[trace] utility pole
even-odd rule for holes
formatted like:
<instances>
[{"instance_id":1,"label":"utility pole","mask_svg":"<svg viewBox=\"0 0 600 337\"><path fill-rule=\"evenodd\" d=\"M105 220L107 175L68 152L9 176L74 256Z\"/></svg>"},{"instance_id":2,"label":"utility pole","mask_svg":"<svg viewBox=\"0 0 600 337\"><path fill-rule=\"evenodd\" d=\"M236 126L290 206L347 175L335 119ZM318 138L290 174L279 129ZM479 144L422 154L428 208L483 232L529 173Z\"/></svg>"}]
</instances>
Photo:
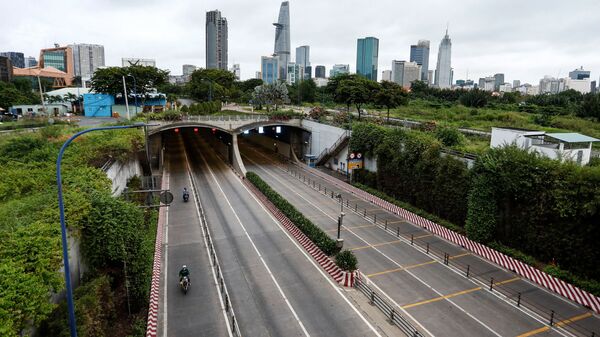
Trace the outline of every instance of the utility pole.
<instances>
[{"instance_id":1,"label":"utility pole","mask_svg":"<svg viewBox=\"0 0 600 337\"><path fill-rule=\"evenodd\" d=\"M128 102L127 91L125 79L125 76L122 76L123 85L124 91L124 95L126 107L126 116L129 121L130 118Z\"/></svg>"},{"instance_id":2,"label":"utility pole","mask_svg":"<svg viewBox=\"0 0 600 337\"><path fill-rule=\"evenodd\" d=\"M41 83L40 77L38 75L37 77L38 83L40 96L41 100L41 101L43 108L44 113L46 113L46 107L44 99L43 94Z\"/></svg>"}]
</instances>

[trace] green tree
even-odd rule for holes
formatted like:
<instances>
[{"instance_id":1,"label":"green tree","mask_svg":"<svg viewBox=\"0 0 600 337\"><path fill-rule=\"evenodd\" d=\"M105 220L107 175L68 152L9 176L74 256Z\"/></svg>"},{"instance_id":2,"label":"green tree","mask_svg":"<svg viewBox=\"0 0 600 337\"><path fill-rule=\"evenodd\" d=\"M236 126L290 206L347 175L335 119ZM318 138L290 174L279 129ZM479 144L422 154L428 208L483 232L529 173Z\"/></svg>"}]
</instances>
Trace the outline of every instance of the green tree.
<instances>
[{"instance_id":1,"label":"green tree","mask_svg":"<svg viewBox=\"0 0 600 337\"><path fill-rule=\"evenodd\" d=\"M115 96L123 94L123 77L124 75L127 87L127 94L130 95L135 91L144 100L147 94L168 82L168 72L151 66L133 65L128 67L110 67L96 70L91 80L91 89L96 92L100 93L109 94Z\"/></svg>"},{"instance_id":2,"label":"green tree","mask_svg":"<svg viewBox=\"0 0 600 337\"><path fill-rule=\"evenodd\" d=\"M0 81L0 107L7 109L14 105L25 104L34 104L40 101L38 99L36 100L34 95L30 92L29 94L25 94L17 89L12 83L6 83Z\"/></svg>"},{"instance_id":3,"label":"green tree","mask_svg":"<svg viewBox=\"0 0 600 337\"><path fill-rule=\"evenodd\" d=\"M600 94L588 93L583 96L582 102L576 112L578 116L585 117L590 117L594 118L598 121L600 121Z\"/></svg>"},{"instance_id":4,"label":"green tree","mask_svg":"<svg viewBox=\"0 0 600 337\"><path fill-rule=\"evenodd\" d=\"M408 104L408 98L407 94L401 86L394 82L384 81L381 84L381 90L378 91L375 96L375 104L381 107L387 108L387 118L389 123L390 115L390 110L399 106Z\"/></svg>"},{"instance_id":5,"label":"green tree","mask_svg":"<svg viewBox=\"0 0 600 337\"><path fill-rule=\"evenodd\" d=\"M202 101L208 101L210 95L212 100L219 100L223 101L230 96L230 91L232 90L235 79L235 75L230 71L219 69L207 69L201 68L194 71L191 76L189 81L186 86L186 90L192 98Z\"/></svg>"},{"instance_id":6,"label":"green tree","mask_svg":"<svg viewBox=\"0 0 600 337\"><path fill-rule=\"evenodd\" d=\"M490 95L487 91L476 89L472 89L474 90L467 91L462 94L459 99L460 103L468 107L480 108L487 105Z\"/></svg>"},{"instance_id":7,"label":"green tree","mask_svg":"<svg viewBox=\"0 0 600 337\"><path fill-rule=\"evenodd\" d=\"M368 103L373 102L373 98L380 88L380 85L376 82L364 78L356 75L356 77L343 79L339 84L336 91L336 101L339 103L343 103L347 105L348 111L351 104L355 105L358 112L358 119L361 120L362 108L363 105Z\"/></svg>"},{"instance_id":8,"label":"green tree","mask_svg":"<svg viewBox=\"0 0 600 337\"><path fill-rule=\"evenodd\" d=\"M300 82L298 86L302 102L315 102L316 95L317 89L316 83L311 79L307 79Z\"/></svg>"}]
</instances>

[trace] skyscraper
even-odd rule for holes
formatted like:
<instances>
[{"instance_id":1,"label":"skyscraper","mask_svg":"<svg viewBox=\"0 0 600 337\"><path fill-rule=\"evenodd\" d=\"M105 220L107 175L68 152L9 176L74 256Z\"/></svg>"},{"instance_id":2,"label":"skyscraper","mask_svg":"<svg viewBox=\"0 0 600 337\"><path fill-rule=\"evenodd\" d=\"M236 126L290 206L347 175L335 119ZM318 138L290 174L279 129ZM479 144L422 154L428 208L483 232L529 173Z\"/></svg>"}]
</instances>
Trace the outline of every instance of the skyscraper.
<instances>
[{"instance_id":1,"label":"skyscraper","mask_svg":"<svg viewBox=\"0 0 600 337\"><path fill-rule=\"evenodd\" d=\"M312 69L310 66L310 47L306 45L305 46L301 46L296 48L296 64L303 68L304 69L301 80L302 79L307 79L311 77L312 73Z\"/></svg>"},{"instance_id":2,"label":"skyscraper","mask_svg":"<svg viewBox=\"0 0 600 337\"><path fill-rule=\"evenodd\" d=\"M267 56L263 56L261 59L261 76L264 83L272 84L278 81L279 77L279 64L278 66L279 59L276 55L271 57ZM286 71L287 73L287 66Z\"/></svg>"},{"instance_id":3,"label":"skyscraper","mask_svg":"<svg viewBox=\"0 0 600 337\"><path fill-rule=\"evenodd\" d=\"M228 30L227 19L221 16L221 12L217 10L206 12L206 69L219 69L228 70L227 64L228 62Z\"/></svg>"},{"instance_id":4,"label":"skyscraper","mask_svg":"<svg viewBox=\"0 0 600 337\"><path fill-rule=\"evenodd\" d=\"M357 55L356 70L357 74L365 77L370 80L377 81L378 63L378 58L379 40L374 37L367 37L365 38L359 38L357 41Z\"/></svg>"},{"instance_id":5,"label":"skyscraper","mask_svg":"<svg viewBox=\"0 0 600 337\"><path fill-rule=\"evenodd\" d=\"M330 71L330 77L334 77L341 74L348 74L349 72L349 65L345 64L335 64Z\"/></svg>"},{"instance_id":6,"label":"skyscraper","mask_svg":"<svg viewBox=\"0 0 600 337\"><path fill-rule=\"evenodd\" d=\"M37 66L38 63L37 60L33 57L30 56L25 58L25 68L33 67Z\"/></svg>"},{"instance_id":7,"label":"skyscraper","mask_svg":"<svg viewBox=\"0 0 600 337\"><path fill-rule=\"evenodd\" d=\"M439 48L438 53L437 65L435 75L435 85L440 88L450 88L452 81L451 54L451 40L448 35L448 31L446 29L446 33L443 39L441 40Z\"/></svg>"},{"instance_id":8,"label":"skyscraper","mask_svg":"<svg viewBox=\"0 0 600 337\"><path fill-rule=\"evenodd\" d=\"M0 56L0 81L5 82L10 82L12 79L13 66L11 61L9 57L5 56Z\"/></svg>"},{"instance_id":9,"label":"skyscraper","mask_svg":"<svg viewBox=\"0 0 600 337\"><path fill-rule=\"evenodd\" d=\"M429 64L430 40L419 40L417 45L411 45L410 54L410 61L416 63L421 66L421 80L426 81L428 78Z\"/></svg>"},{"instance_id":10,"label":"skyscraper","mask_svg":"<svg viewBox=\"0 0 600 337\"><path fill-rule=\"evenodd\" d=\"M285 80L287 75L287 65L290 61L291 48L290 45L290 28L289 5L288 0L281 3L279 14L278 22L273 24L276 28L275 35L274 54L278 57L279 79Z\"/></svg>"},{"instance_id":11,"label":"skyscraper","mask_svg":"<svg viewBox=\"0 0 600 337\"><path fill-rule=\"evenodd\" d=\"M421 79L421 67L416 62L396 61L395 59L392 63L391 77L391 81L397 83L407 89L411 87L412 82Z\"/></svg>"},{"instance_id":12,"label":"skyscraper","mask_svg":"<svg viewBox=\"0 0 600 337\"><path fill-rule=\"evenodd\" d=\"M90 44L73 44L68 46L73 50L74 72L75 76L79 76L83 79L90 79L99 67L105 66L105 59L104 48L102 45Z\"/></svg>"},{"instance_id":13,"label":"skyscraper","mask_svg":"<svg viewBox=\"0 0 600 337\"><path fill-rule=\"evenodd\" d=\"M499 91L500 86L505 83L505 77L503 73L498 73L494 75L494 89L495 91Z\"/></svg>"},{"instance_id":14,"label":"skyscraper","mask_svg":"<svg viewBox=\"0 0 600 337\"><path fill-rule=\"evenodd\" d=\"M7 58L11 60L12 66L19 68L25 68L24 58L24 54L20 52L0 52L0 56L8 57Z\"/></svg>"},{"instance_id":15,"label":"skyscraper","mask_svg":"<svg viewBox=\"0 0 600 337\"><path fill-rule=\"evenodd\" d=\"M241 75L241 71L240 64L234 64L230 71L233 72L236 80L240 80Z\"/></svg>"},{"instance_id":16,"label":"skyscraper","mask_svg":"<svg viewBox=\"0 0 600 337\"><path fill-rule=\"evenodd\" d=\"M317 65L315 68L315 78L325 78L326 76L326 70L325 66L321 65Z\"/></svg>"},{"instance_id":17,"label":"skyscraper","mask_svg":"<svg viewBox=\"0 0 600 337\"><path fill-rule=\"evenodd\" d=\"M590 71L587 71L583 69L583 67L578 68L580 69L576 69L570 72L569 73L569 78L573 79L574 80L580 80L588 78L590 78Z\"/></svg>"}]
</instances>

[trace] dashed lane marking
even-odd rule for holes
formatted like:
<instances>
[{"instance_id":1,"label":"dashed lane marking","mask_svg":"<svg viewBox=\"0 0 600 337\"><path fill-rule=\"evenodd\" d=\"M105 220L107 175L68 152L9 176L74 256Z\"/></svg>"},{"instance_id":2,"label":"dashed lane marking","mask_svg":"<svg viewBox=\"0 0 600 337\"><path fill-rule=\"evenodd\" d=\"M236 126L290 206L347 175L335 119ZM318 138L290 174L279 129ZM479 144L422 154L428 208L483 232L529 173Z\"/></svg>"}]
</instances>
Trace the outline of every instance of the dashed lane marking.
<instances>
[{"instance_id":1,"label":"dashed lane marking","mask_svg":"<svg viewBox=\"0 0 600 337\"><path fill-rule=\"evenodd\" d=\"M438 262L434 260L432 260L426 262L402 267L390 269L379 272L366 275L366 276L370 278L374 276L377 276L390 273L407 270L427 265L432 264Z\"/></svg>"},{"instance_id":2,"label":"dashed lane marking","mask_svg":"<svg viewBox=\"0 0 600 337\"><path fill-rule=\"evenodd\" d=\"M395 240L391 241L380 243L369 245L362 246L353 248L349 249L353 251L360 250L370 248L377 247L385 245L393 244L403 242L400 240Z\"/></svg>"},{"instance_id":3,"label":"dashed lane marking","mask_svg":"<svg viewBox=\"0 0 600 337\"><path fill-rule=\"evenodd\" d=\"M554 326L559 327L561 327L572 323L592 316L591 312L588 312L583 314L572 317L571 318L560 321L554 324ZM516 337L527 337L535 335L549 330L552 328L549 326L545 326L519 335Z\"/></svg>"}]
</instances>

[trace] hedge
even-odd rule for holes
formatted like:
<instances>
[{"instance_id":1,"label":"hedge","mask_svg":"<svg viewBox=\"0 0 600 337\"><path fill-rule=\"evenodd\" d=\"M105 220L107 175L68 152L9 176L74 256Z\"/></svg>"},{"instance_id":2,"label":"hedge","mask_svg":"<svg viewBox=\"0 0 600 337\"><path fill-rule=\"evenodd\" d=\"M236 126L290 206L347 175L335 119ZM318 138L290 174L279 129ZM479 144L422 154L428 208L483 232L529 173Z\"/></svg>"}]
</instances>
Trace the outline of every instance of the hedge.
<instances>
[{"instance_id":1,"label":"hedge","mask_svg":"<svg viewBox=\"0 0 600 337\"><path fill-rule=\"evenodd\" d=\"M287 217L316 245L326 254L335 257L336 264L341 268L345 270L352 271L357 269L357 261L352 252L346 250L342 252L337 248L336 241L331 238L321 229L308 219L290 203L275 191L254 172L247 172L246 178L257 188Z\"/></svg>"}]
</instances>

